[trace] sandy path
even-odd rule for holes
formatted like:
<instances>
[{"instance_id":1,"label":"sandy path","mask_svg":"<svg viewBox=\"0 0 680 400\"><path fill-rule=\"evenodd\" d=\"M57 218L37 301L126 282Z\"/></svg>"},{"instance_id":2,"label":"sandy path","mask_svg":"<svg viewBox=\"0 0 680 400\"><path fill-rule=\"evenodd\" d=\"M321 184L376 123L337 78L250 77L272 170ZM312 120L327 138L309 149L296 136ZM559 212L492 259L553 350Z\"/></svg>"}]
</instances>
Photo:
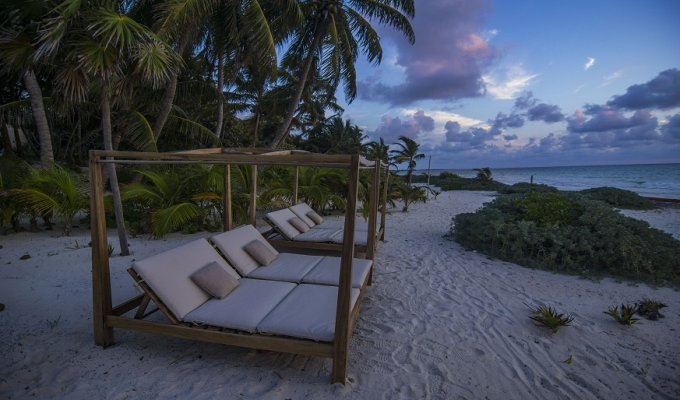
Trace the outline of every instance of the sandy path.
<instances>
[{"instance_id":1,"label":"sandy path","mask_svg":"<svg viewBox=\"0 0 680 400\"><path fill-rule=\"evenodd\" d=\"M117 345L105 350L94 346L92 337L89 250L84 230L69 238L27 233L0 237L0 301L8 306L0 315L0 398L154 398L385 399L484 399L665 399L680 398L680 293L667 288L659 289L606 280L599 283L520 267L471 252L443 238L455 213L475 210L491 196L478 192L447 192L427 204L415 204L409 213L394 212L388 219L387 241L380 245L373 287L368 290L353 340L350 361L350 384L330 385L330 360L235 348L116 330ZM651 296L669 305L662 321L643 321L632 327L620 326L603 313L610 305L634 301ZM574 324L552 335L530 323L526 305L546 303L576 316ZM201 236L173 235L162 241L132 239L134 258L142 258ZM113 257L114 302L135 293L124 270L133 257ZM18 260L26 252L32 256L27 260ZM668 226L680 227L677 215L675 222ZM571 356L572 364L562 362Z\"/></svg>"}]
</instances>

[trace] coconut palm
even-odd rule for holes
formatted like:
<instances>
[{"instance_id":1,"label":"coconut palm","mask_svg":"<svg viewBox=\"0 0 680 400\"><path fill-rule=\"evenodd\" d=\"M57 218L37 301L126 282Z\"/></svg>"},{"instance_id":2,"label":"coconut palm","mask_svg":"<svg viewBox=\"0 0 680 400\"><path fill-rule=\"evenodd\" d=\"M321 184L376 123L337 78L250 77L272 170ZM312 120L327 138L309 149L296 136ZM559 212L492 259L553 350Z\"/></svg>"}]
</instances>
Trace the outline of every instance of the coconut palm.
<instances>
[{"instance_id":1,"label":"coconut palm","mask_svg":"<svg viewBox=\"0 0 680 400\"><path fill-rule=\"evenodd\" d=\"M477 173L476 178L481 181L485 182L489 182L493 180L492 176L492 172L490 168L489 167L485 167L483 168L473 169L478 172Z\"/></svg>"},{"instance_id":2,"label":"coconut palm","mask_svg":"<svg viewBox=\"0 0 680 400\"><path fill-rule=\"evenodd\" d=\"M181 61L166 43L160 40L150 29L117 10L124 7L117 2L87 3L77 0L65 0L52 11L41 32L41 41L38 50L39 56L48 59L53 58L60 47L66 63L58 74L58 85L66 97L78 103L94 92L98 92L101 115L101 126L104 150L113 150L111 120L112 98L125 84L132 77L158 87L170 78L171 73ZM121 251L121 256L129 254L119 187L114 164L107 164L107 171L110 183Z\"/></svg>"},{"instance_id":3,"label":"coconut palm","mask_svg":"<svg viewBox=\"0 0 680 400\"><path fill-rule=\"evenodd\" d=\"M36 73L39 68L44 67L36 62L34 45L39 27L40 20L48 10L47 2L40 0L5 0L0 3L0 20L2 28L0 30L0 72L14 74L20 76L29 95L32 113L40 144L40 158L44 167L48 167L54 160L51 134L45 109L43 94Z\"/></svg>"},{"instance_id":4,"label":"coconut palm","mask_svg":"<svg viewBox=\"0 0 680 400\"><path fill-rule=\"evenodd\" d=\"M62 218L64 223L64 233L68 236L71 230L73 219L77 213L88 208L89 203L86 185L80 177L55 164L47 168L38 169L29 167L29 172L22 188L9 190L10 195L17 201L26 204L37 213L44 216L55 215Z\"/></svg>"},{"instance_id":5,"label":"coconut palm","mask_svg":"<svg viewBox=\"0 0 680 400\"><path fill-rule=\"evenodd\" d=\"M339 116L333 116L325 121L315 129L308 132L308 139L304 144L303 148L310 151L328 154L355 154L363 152L363 147L362 140L366 138L359 127L352 124L350 120L345 121Z\"/></svg>"},{"instance_id":6,"label":"coconut palm","mask_svg":"<svg viewBox=\"0 0 680 400\"><path fill-rule=\"evenodd\" d=\"M336 88L342 79L346 98L351 102L356 95L356 78L355 63L361 49L366 56L369 62L380 63L382 56L382 49L379 38L370 21L375 20L382 24L395 28L406 36L412 44L416 39L408 17L414 16L414 0L359 0L348 2L337 0L326 0L304 1L300 0L299 3L305 17L304 22L293 34L293 42L283 60L284 65L302 65L297 86L286 111L284 120L270 143L270 148L278 148L287 137L291 123L294 117L312 69L318 68L322 78Z\"/></svg>"},{"instance_id":7,"label":"coconut palm","mask_svg":"<svg viewBox=\"0 0 680 400\"><path fill-rule=\"evenodd\" d=\"M399 141L394 144L400 147L398 149L389 151L393 154L394 161L397 163L407 162L407 169L406 180L410 186L412 179L412 175L418 160L426 158L423 153L419 153L419 144L412 139L406 136L400 136Z\"/></svg>"},{"instance_id":8,"label":"coconut palm","mask_svg":"<svg viewBox=\"0 0 680 400\"><path fill-rule=\"evenodd\" d=\"M404 205L402 211L404 212L408 212L409 206L414 203L419 202L425 203L427 200L427 196L425 188L421 187L413 186L405 184L402 182L398 183L392 197L395 197L401 199Z\"/></svg>"},{"instance_id":9,"label":"coconut palm","mask_svg":"<svg viewBox=\"0 0 680 400\"><path fill-rule=\"evenodd\" d=\"M364 153L367 159L374 161L380 161L386 165L390 164L389 146L385 144L384 140L381 136L378 142L374 141L366 144Z\"/></svg>"}]
</instances>

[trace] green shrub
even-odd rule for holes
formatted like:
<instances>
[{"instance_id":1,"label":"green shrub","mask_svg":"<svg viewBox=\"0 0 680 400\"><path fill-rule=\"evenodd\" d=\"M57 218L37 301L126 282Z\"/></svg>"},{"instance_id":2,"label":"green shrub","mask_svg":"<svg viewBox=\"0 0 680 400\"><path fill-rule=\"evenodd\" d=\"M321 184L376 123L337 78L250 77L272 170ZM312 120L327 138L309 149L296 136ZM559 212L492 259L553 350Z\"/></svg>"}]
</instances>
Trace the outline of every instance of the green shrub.
<instances>
[{"instance_id":1,"label":"green shrub","mask_svg":"<svg viewBox=\"0 0 680 400\"><path fill-rule=\"evenodd\" d=\"M474 214L470 213L459 214L454 219L449 236L468 249L474 249L488 255L530 267L575 274L602 276L614 276L660 284L680 284L680 241L674 239L671 235L649 227L646 222L626 217L602 202L594 201L574 193L529 193L523 194L501 195Z\"/></svg>"},{"instance_id":2,"label":"green shrub","mask_svg":"<svg viewBox=\"0 0 680 400\"><path fill-rule=\"evenodd\" d=\"M583 190L579 193L591 199L602 201L614 207L626 209L651 209L655 208L654 203L650 200L639 195L631 191L610 187L598 187L600 188L595 188Z\"/></svg>"},{"instance_id":3,"label":"green shrub","mask_svg":"<svg viewBox=\"0 0 680 400\"><path fill-rule=\"evenodd\" d=\"M503 183L491 180L481 180L477 178L464 178L452 173L443 172L443 173L437 176L432 176L430 181L433 185L437 186L446 191L451 190L470 190L493 191L498 191L508 186Z\"/></svg>"},{"instance_id":4,"label":"green shrub","mask_svg":"<svg viewBox=\"0 0 680 400\"><path fill-rule=\"evenodd\" d=\"M572 315L559 313L551 307L543 305L530 309L532 315L529 318L533 320L538 326L542 326L550 329L555 334L561 327L570 325L574 318Z\"/></svg>"},{"instance_id":5,"label":"green shrub","mask_svg":"<svg viewBox=\"0 0 680 400\"><path fill-rule=\"evenodd\" d=\"M504 194L524 193L531 192L556 192L559 190L554 187L548 185L542 184L533 184L526 182L521 182L505 187L499 190L499 193Z\"/></svg>"},{"instance_id":6,"label":"green shrub","mask_svg":"<svg viewBox=\"0 0 680 400\"><path fill-rule=\"evenodd\" d=\"M650 320L656 320L660 318L664 318L660 311L663 308L667 307L667 305L661 302L655 300L649 299L642 299L637 305L637 313L641 315Z\"/></svg>"},{"instance_id":7,"label":"green shrub","mask_svg":"<svg viewBox=\"0 0 680 400\"><path fill-rule=\"evenodd\" d=\"M636 323L640 319L634 318L635 313L638 312L638 304L629 305L621 304L620 311L618 306L614 306L609 308L605 313L611 316L615 320L621 324L630 326Z\"/></svg>"}]
</instances>

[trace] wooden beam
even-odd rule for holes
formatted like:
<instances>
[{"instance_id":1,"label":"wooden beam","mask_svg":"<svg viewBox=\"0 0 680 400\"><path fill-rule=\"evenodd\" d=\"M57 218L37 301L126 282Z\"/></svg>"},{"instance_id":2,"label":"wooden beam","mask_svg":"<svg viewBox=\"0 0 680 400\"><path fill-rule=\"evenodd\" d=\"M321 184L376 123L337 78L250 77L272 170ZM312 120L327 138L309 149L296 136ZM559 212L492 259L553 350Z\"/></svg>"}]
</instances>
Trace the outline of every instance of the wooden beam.
<instances>
[{"instance_id":1,"label":"wooden beam","mask_svg":"<svg viewBox=\"0 0 680 400\"><path fill-rule=\"evenodd\" d=\"M372 173L369 202L370 209L369 214L366 258L373 260L375 259L376 241L377 214L380 191L379 192L380 180L380 163L375 163Z\"/></svg>"},{"instance_id":2,"label":"wooden beam","mask_svg":"<svg viewBox=\"0 0 680 400\"><path fill-rule=\"evenodd\" d=\"M380 240L383 241L385 240L385 230L387 202L387 198L389 186L389 178L390 174L388 165L385 172L385 178L383 182L383 190L382 203L381 218L380 229L381 231L380 236Z\"/></svg>"},{"instance_id":3,"label":"wooden beam","mask_svg":"<svg viewBox=\"0 0 680 400\"><path fill-rule=\"evenodd\" d=\"M249 212L251 225L256 226L257 199L257 182L258 174L257 165L251 165L251 179L250 202L250 208Z\"/></svg>"},{"instance_id":4,"label":"wooden beam","mask_svg":"<svg viewBox=\"0 0 680 400\"><path fill-rule=\"evenodd\" d=\"M107 347L114 343L113 329L106 325L105 319L112 311L111 289L109 264L108 245L104 204L104 187L102 168L99 157L91 150L89 164L91 188L91 228L93 300L93 319L95 343L100 346Z\"/></svg>"},{"instance_id":5,"label":"wooden beam","mask_svg":"<svg viewBox=\"0 0 680 400\"><path fill-rule=\"evenodd\" d=\"M293 201L293 205L297 204L298 203L299 193L299 171L300 167L296 166L294 171L294 180Z\"/></svg>"},{"instance_id":6,"label":"wooden beam","mask_svg":"<svg viewBox=\"0 0 680 400\"><path fill-rule=\"evenodd\" d=\"M112 308L111 314L116 315L122 315L140 305L145 299L145 295L140 294L116 306Z\"/></svg>"},{"instance_id":7,"label":"wooden beam","mask_svg":"<svg viewBox=\"0 0 680 400\"><path fill-rule=\"evenodd\" d=\"M223 195L224 209L224 225L223 227L224 231L228 231L232 229L233 225L232 197L231 170L231 165L227 163L224 167L224 185L223 183L224 191Z\"/></svg>"},{"instance_id":8,"label":"wooden beam","mask_svg":"<svg viewBox=\"0 0 680 400\"><path fill-rule=\"evenodd\" d=\"M333 366L332 379L333 383L339 382L344 384L346 380L350 339L351 288L352 266L354 254L354 242L359 174L359 156L353 154L348 183L348 196L343 238L343 250L341 260L341 268L339 277L338 294L336 312Z\"/></svg>"},{"instance_id":9,"label":"wooden beam","mask_svg":"<svg viewBox=\"0 0 680 400\"><path fill-rule=\"evenodd\" d=\"M120 328L147 333L157 334L185 339L230 345L249 348L307 355L312 356L329 357L333 356L333 344L325 342L316 342L308 340L283 337L243 333L208 329L148 321L110 315L105 319L108 327Z\"/></svg>"}]
</instances>

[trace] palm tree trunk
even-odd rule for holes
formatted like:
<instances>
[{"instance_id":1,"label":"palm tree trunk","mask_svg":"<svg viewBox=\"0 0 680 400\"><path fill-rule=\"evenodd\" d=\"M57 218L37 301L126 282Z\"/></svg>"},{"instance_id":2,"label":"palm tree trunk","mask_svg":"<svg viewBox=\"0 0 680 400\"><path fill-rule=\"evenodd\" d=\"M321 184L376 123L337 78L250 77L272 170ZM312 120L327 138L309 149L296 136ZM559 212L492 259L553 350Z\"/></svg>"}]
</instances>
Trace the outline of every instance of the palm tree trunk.
<instances>
[{"instance_id":1,"label":"palm tree trunk","mask_svg":"<svg viewBox=\"0 0 680 400\"><path fill-rule=\"evenodd\" d=\"M172 72L172 75L165 90L164 95L161 101L161 108L155 122L154 121L153 132L154 138L157 142L160 135L166 123L172 108L176 92L180 68L176 66ZM177 52L180 56L183 54L191 36L192 29L187 29L182 36L177 48Z\"/></svg>"},{"instance_id":2,"label":"palm tree trunk","mask_svg":"<svg viewBox=\"0 0 680 400\"><path fill-rule=\"evenodd\" d=\"M303 93L311 67L325 29L327 17L327 12L324 12L323 17L316 23L316 32L311 46L310 46L308 55L294 96L291 100L284 122L279 128L269 145L269 149L275 149L279 147L288 135L289 130L297 108Z\"/></svg>"},{"instance_id":3,"label":"palm tree trunk","mask_svg":"<svg viewBox=\"0 0 680 400\"><path fill-rule=\"evenodd\" d=\"M259 130L260 116L259 107L256 112L255 126L254 127L252 145L253 148L257 147L258 136Z\"/></svg>"},{"instance_id":4,"label":"palm tree trunk","mask_svg":"<svg viewBox=\"0 0 680 400\"><path fill-rule=\"evenodd\" d=\"M31 106L37 129L39 138L41 159L43 166L47 166L54 162L54 158L50 131L45 111L42 92L34 72L30 69L24 73L24 81L26 88L30 95Z\"/></svg>"},{"instance_id":5,"label":"palm tree trunk","mask_svg":"<svg viewBox=\"0 0 680 400\"><path fill-rule=\"evenodd\" d=\"M224 73L223 56L221 50L218 56L218 60L217 69L218 67L217 76L218 102L217 115L215 134L220 140L221 138L224 116L224 99L223 95L224 77Z\"/></svg>"},{"instance_id":6,"label":"palm tree trunk","mask_svg":"<svg viewBox=\"0 0 680 400\"><path fill-rule=\"evenodd\" d=\"M120 255L125 256L129 255L129 249L125 227L122 203L115 165L109 162L106 166L110 182L115 217L121 251ZM111 119L110 100L105 86L101 98L102 125L103 141L105 150L113 150L111 126Z\"/></svg>"}]
</instances>

